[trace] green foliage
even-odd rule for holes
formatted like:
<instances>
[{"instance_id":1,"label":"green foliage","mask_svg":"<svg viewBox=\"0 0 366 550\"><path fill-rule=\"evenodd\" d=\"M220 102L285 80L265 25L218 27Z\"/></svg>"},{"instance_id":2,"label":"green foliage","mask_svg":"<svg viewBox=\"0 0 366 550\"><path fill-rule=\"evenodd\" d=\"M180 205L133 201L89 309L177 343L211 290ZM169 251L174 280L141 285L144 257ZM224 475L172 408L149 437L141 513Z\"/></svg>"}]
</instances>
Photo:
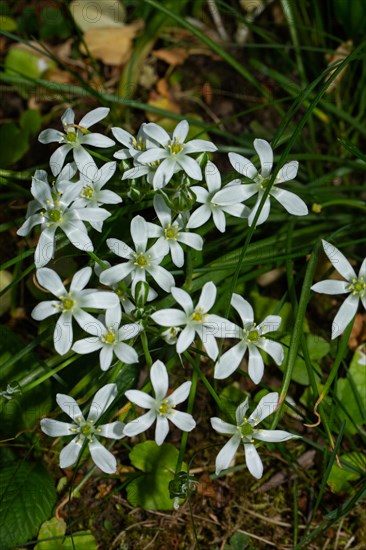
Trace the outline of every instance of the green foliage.
<instances>
[{"instance_id":1,"label":"green foliage","mask_svg":"<svg viewBox=\"0 0 366 550\"><path fill-rule=\"evenodd\" d=\"M0 473L0 515L1 519L0 530L0 549L8 550L25 543L30 539L35 536L41 523L49 518L56 501L56 493L52 478L41 464L26 462L13 462L2 467Z\"/></svg>"},{"instance_id":2,"label":"green foliage","mask_svg":"<svg viewBox=\"0 0 366 550\"><path fill-rule=\"evenodd\" d=\"M6 123L0 126L0 140L2 145L0 149L0 165L3 167L7 167L12 165L19 161L27 152L29 149L31 144L30 139L39 131L41 124L41 116L37 110L27 110L22 113L19 123L20 127L13 123Z\"/></svg>"},{"instance_id":3,"label":"green foliage","mask_svg":"<svg viewBox=\"0 0 366 550\"><path fill-rule=\"evenodd\" d=\"M17 27L16 21L12 18L4 15L0 15L0 30L9 31L9 32L14 31Z\"/></svg>"},{"instance_id":4,"label":"green foliage","mask_svg":"<svg viewBox=\"0 0 366 550\"><path fill-rule=\"evenodd\" d=\"M133 479L127 486L127 494L129 503L134 506L140 506L148 510L167 510L173 508L173 501L169 495L169 482L173 479L178 457L178 451L172 444L164 444L159 446L153 441L146 441L135 446L129 455L132 465L143 473L139 476ZM183 469L187 468L183 463Z\"/></svg>"},{"instance_id":5,"label":"green foliage","mask_svg":"<svg viewBox=\"0 0 366 550\"><path fill-rule=\"evenodd\" d=\"M327 482L332 491L335 493L352 490L351 481L355 481L366 476L366 458L362 452L352 452L342 455L342 469L337 464L333 464L330 474L328 478Z\"/></svg>"},{"instance_id":6,"label":"green foliage","mask_svg":"<svg viewBox=\"0 0 366 550\"><path fill-rule=\"evenodd\" d=\"M337 17L342 24L346 31L348 36L352 38L358 38L365 35L366 29L366 5L364 0L352 0L352 4L350 4L349 0L334 0L334 10Z\"/></svg>"},{"instance_id":7,"label":"green foliage","mask_svg":"<svg viewBox=\"0 0 366 550\"><path fill-rule=\"evenodd\" d=\"M305 337L312 367L314 371L314 375L316 379L320 378L316 375L316 371L320 371L321 360L329 353L330 347L329 343L321 337L313 334L307 334ZM292 373L292 380L302 385L309 385L309 378L306 364L303 358L299 355L296 359ZM285 367L291 338L290 336L286 336L282 339L282 343L286 345L284 347L285 357L283 363L279 368L283 371Z\"/></svg>"},{"instance_id":8,"label":"green foliage","mask_svg":"<svg viewBox=\"0 0 366 550\"><path fill-rule=\"evenodd\" d=\"M343 407L339 406L337 408L338 415L341 421L346 420L346 430L351 434L357 434L362 427L366 424L366 384L365 365L361 362L362 354L360 350L356 350L352 359L349 370L347 374L347 378L342 378L338 379L336 389L336 395ZM353 422L349 421L351 416Z\"/></svg>"},{"instance_id":9,"label":"green foliage","mask_svg":"<svg viewBox=\"0 0 366 550\"><path fill-rule=\"evenodd\" d=\"M45 7L41 12L40 21L41 19L40 33L40 37L45 40L57 38L64 39L71 35L71 27L70 22L66 20L62 14L61 10L54 7Z\"/></svg>"},{"instance_id":10,"label":"green foliage","mask_svg":"<svg viewBox=\"0 0 366 550\"><path fill-rule=\"evenodd\" d=\"M38 534L38 542L33 550L97 550L97 545L94 537L90 531L82 531L74 532L72 537L68 536L64 537L66 530L66 522L61 518L53 518L43 523Z\"/></svg>"}]
</instances>

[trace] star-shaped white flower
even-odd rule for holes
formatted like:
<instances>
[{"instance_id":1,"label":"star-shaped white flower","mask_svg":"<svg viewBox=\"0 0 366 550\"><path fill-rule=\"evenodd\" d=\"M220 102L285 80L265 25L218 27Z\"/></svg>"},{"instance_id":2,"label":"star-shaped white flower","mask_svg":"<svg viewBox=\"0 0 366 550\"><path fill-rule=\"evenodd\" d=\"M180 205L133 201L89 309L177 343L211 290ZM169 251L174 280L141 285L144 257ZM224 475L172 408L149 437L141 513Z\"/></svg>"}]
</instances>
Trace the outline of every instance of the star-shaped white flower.
<instances>
[{"instance_id":1,"label":"star-shaped white flower","mask_svg":"<svg viewBox=\"0 0 366 550\"><path fill-rule=\"evenodd\" d=\"M62 450L60 454L60 468L67 468L73 465L77 460L82 449L84 441L87 440L90 453L95 464L105 473L112 474L116 472L117 466L116 460L112 453L108 450L98 441L97 437L104 437L112 439L120 439L124 437L123 431L124 427L124 423L117 421L107 424L97 426L98 420L107 410L117 395L117 388L116 384L107 384L100 389L95 395L86 420L83 415L78 404L73 397L63 394L57 394L56 400L61 409L73 420L73 423L68 423L48 418L42 419L40 423L42 431L51 437L70 436L76 436Z\"/></svg>"},{"instance_id":2,"label":"star-shaped white flower","mask_svg":"<svg viewBox=\"0 0 366 550\"><path fill-rule=\"evenodd\" d=\"M249 226L251 226L257 211L266 187L270 181L273 163L273 151L271 146L266 140L260 139L254 139L254 147L260 159L261 169L260 173L250 160L236 153L229 153L229 160L234 169L242 175L254 181L252 184L245 184L245 189L246 195L244 200L249 199L252 195L258 194L257 200L249 216L248 221ZM279 188L278 184L295 179L298 171L298 161L291 161L283 166L279 171L257 221L257 225L261 224L267 220L270 210L270 196L273 196L290 214L301 216L308 214L308 208L303 200L293 193Z\"/></svg>"},{"instance_id":3,"label":"star-shaped white flower","mask_svg":"<svg viewBox=\"0 0 366 550\"><path fill-rule=\"evenodd\" d=\"M189 129L188 121L184 120L179 122L171 136L161 127L154 123L149 123L144 126L144 133L154 141L161 145L161 147L153 147L138 156L138 163L143 164L149 164L161 161L157 169L153 178L153 183L154 189L159 189L167 185L175 172L177 168L184 171L191 178L197 180L202 180L202 172L199 163L189 155L196 153L207 151L214 152L218 148L211 142L206 140L196 139L185 142Z\"/></svg>"},{"instance_id":4,"label":"star-shaped white flower","mask_svg":"<svg viewBox=\"0 0 366 550\"><path fill-rule=\"evenodd\" d=\"M159 146L156 142L149 139L144 130L146 123L143 123L140 128L136 137L125 130L119 127L112 128L112 132L117 141L127 148L117 151L114 155L115 158L123 160L131 158L137 158L143 152L153 147Z\"/></svg>"},{"instance_id":5,"label":"star-shaped white flower","mask_svg":"<svg viewBox=\"0 0 366 550\"><path fill-rule=\"evenodd\" d=\"M180 243L184 244L196 250L202 250L203 244L203 240L201 236L193 233L182 231L183 225L183 220L179 215L173 222L171 210L166 204L162 196L155 194L153 202L155 210L161 225L160 226L148 222L148 229L149 237L158 238L157 244L166 241L168 245L173 263L178 267L184 266L184 253Z\"/></svg>"},{"instance_id":6,"label":"star-shaped white flower","mask_svg":"<svg viewBox=\"0 0 366 550\"><path fill-rule=\"evenodd\" d=\"M264 370L264 364L259 349L261 349L270 355L279 366L284 360L284 354L282 346L277 342L266 339L265 334L278 330L282 320L280 316L274 315L267 316L261 324L257 325L254 322L254 313L250 304L242 297L234 292L231 300L231 304L238 313L243 324L243 329L237 325L233 325L234 330L228 331L225 335L226 338L238 338L242 341L232 347L220 357L215 366L214 377L217 379L224 379L231 375L239 366L247 350L249 351L248 373L253 382L258 384L262 378Z\"/></svg>"},{"instance_id":7,"label":"star-shaped white flower","mask_svg":"<svg viewBox=\"0 0 366 550\"><path fill-rule=\"evenodd\" d=\"M66 290L58 274L54 271L48 268L42 268L37 270L36 274L38 282L42 287L58 298L56 300L44 301L38 304L32 311L31 316L36 320L40 321L56 314L61 314L54 329L54 345L57 352L62 356L69 351L73 342L73 337L72 318L82 327L97 323L95 319L90 313L85 312L83 308L89 308L105 310L119 306L119 298L114 292L95 290L97 289L84 289L88 283L92 274L92 268L86 267L76 272L71 281L69 292Z\"/></svg>"},{"instance_id":8,"label":"star-shaped white flower","mask_svg":"<svg viewBox=\"0 0 366 550\"><path fill-rule=\"evenodd\" d=\"M351 265L345 257L335 246L324 240L322 240L324 250L333 266L347 281L334 280L336 279L321 281L310 287L316 292L333 295L340 294L350 294L341 306L334 319L332 325L332 339L334 339L342 333L355 316L360 301L366 310L366 257L363 261L358 276Z\"/></svg>"},{"instance_id":9,"label":"star-shaped white flower","mask_svg":"<svg viewBox=\"0 0 366 550\"><path fill-rule=\"evenodd\" d=\"M174 278L168 271L159 265L168 252L169 247L166 241L156 242L151 248L147 250L148 235L148 228L146 220L140 216L135 216L131 222L131 236L135 246L135 251L125 243L117 239L112 238L107 240L107 244L110 250L127 261L112 267L101 273L100 280L103 284L111 285L123 280L129 275L131 275L132 281L132 290L133 296L137 282L146 280L146 273L150 274L159 286L168 293L173 285L174 287Z\"/></svg>"},{"instance_id":10,"label":"star-shaped white flower","mask_svg":"<svg viewBox=\"0 0 366 550\"><path fill-rule=\"evenodd\" d=\"M94 162L92 156L85 150L83 146L93 146L103 148L114 146L115 142L111 139L99 133L91 133L88 128L105 118L111 109L100 107L93 110L83 117L78 124L75 124L75 112L70 108L66 109L61 119L63 125L64 133L54 129L46 129L41 132L38 139L41 143L46 144L54 142L62 144L52 155L50 159L50 165L52 173L56 176L61 170L64 164L65 159L69 151L73 151L74 159L80 171L85 164Z\"/></svg>"},{"instance_id":11,"label":"star-shaped white flower","mask_svg":"<svg viewBox=\"0 0 366 550\"><path fill-rule=\"evenodd\" d=\"M226 224L225 213L241 218L247 218L250 212L248 207L239 203L246 198L245 186L241 184L239 180L234 180L221 189L221 176L219 171L215 165L210 161L208 161L205 170L205 176L208 190L200 186L191 186L190 190L194 192L197 198L197 202L202 204L190 217L186 228L196 228L205 224L212 215L216 227L221 232L225 232Z\"/></svg>"},{"instance_id":12,"label":"star-shaped white flower","mask_svg":"<svg viewBox=\"0 0 366 550\"><path fill-rule=\"evenodd\" d=\"M128 390L125 394L129 401L141 407L149 410L149 412L127 424L124 429L124 435L131 437L146 431L156 420L155 439L157 445L161 445L164 441L169 431L169 420L177 427L181 430L188 432L194 429L196 424L193 418L190 414L175 410L176 405L181 403L186 400L189 394L191 386L191 382L185 382L169 395L167 395L169 388L169 382L167 370L164 364L158 360L151 366L150 377L155 394L155 398L145 393L138 390Z\"/></svg>"},{"instance_id":13,"label":"star-shaped white flower","mask_svg":"<svg viewBox=\"0 0 366 550\"><path fill-rule=\"evenodd\" d=\"M94 336L76 341L72 348L76 353L83 354L88 354L100 349L100 366L103 371L108 370L112 362L114 353L119 360L127 364L138 363L138 356L136 351L129 345L123 342L136 337L142 331L142 326L136 323L129 323L121 325L122 313L120 304L116 307L107 309L105 316L105 323L93 318L93 322L83 326L83 330Z\"/></svg>"},{"instance_id":14,"label":"star-shaped white flower","mask_svg":"<svg viewBox=\"0 0 366 550\"><path fill-rule=\"evenodd\" d=\"M94 162L84 166L80 173L80 178L78 183L83 185L79 195L74 204L78 208L97 208L104 204L117 204L122 202L122 198L116 193L110 190L103 189L107 182L111 179L115 172L116 168L116 162L112 161L105 164L99 168L97 166ZM90 222L91 226L98 231L102 231L102 222L95 221L97 222Z\"/></svg>"},{"instance_id":15,"label":"star-shaped white flower","mask_svg":"<svg viewBox=\"0 0 366 550\"><path fill-rule=\"evenodd\" d=\"M97 206L89 209L75 203L82 189L82 184L58 178L54 187L50 186L47 180L47 172L38 169L32 179L31 192L36 200L31 202L27 212L28 216L23 225L18 229L17 234L24 237L37 225L41 225L42 231L35 252L35 267L41 267L45 265L53 258L55 250L55 234L58 229L62 230L73 245L77 248L84 251L93 251L93 245L87 233L87 228L82 221L87 221L92 224L102 225L103 221L111 215L108 211ZM71 173L68 164L61 173L60 177L65 172Z\"/></svg>"},{"instance_id":16,"label":"star-shaped white flower","mask_svg":"<svg viewBox=\"0 0 366 550\"><path fill-rule=\"evenodd\" d=\"M258 453L254 444L255 440L273 443L280 442L299 437L282 430L272 430L258 429L257 425L263 420L275 411L278 403L278 393L274 392L268 394L262 398L253 413L247 419L246 414L248 407L248 397L244 402L240 404L236 410L236 425L225 422L217 417L211 418L211 424L214 430L221 434L232 436L216 457L216 475L228 468L241 443L244 447L246 464L249 471L255 478L260 479L263 473L263 465Z\"/></svg>"},{"instance_id":17,"label":"star-shaped white flower","mask_svg":"<svg viewBox=\"0 0 366 550\"><path fill-rule=\"evenodd\" d=\"M171 308L163 309L152 314L151 318L158 324L165 327L176 327L185 326L179 335L176 346L177 353L182 354L192 343L197 333L205 347L208 355L212 359L216 359L218 352L218 347L215 337L222 337L227 333L234 330L234 325L225 319L216 315L208 313L213 306L216 298L217 289L213 282L208 282L203 286L199 300L196 307L195 307L191 298L187 292L181 289L175 287L170 290L177 303L182 307L184 311Z\"/></svg>"}]
</instances>

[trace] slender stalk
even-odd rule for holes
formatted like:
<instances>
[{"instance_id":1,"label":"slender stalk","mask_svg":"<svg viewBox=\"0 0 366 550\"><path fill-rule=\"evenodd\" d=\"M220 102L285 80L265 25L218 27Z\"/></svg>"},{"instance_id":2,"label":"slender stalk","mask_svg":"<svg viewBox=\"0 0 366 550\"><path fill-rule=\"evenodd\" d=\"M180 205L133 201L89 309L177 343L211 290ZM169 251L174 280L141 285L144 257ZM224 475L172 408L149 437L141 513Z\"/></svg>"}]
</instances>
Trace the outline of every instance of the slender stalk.
<instances>
[{"instance_id":1,"label":"slender stalk","mask_svg":"<svg viewBox=\"0 0 366 550\"><path fill-rule=\"evenodd\" d=\"M144 330L141 334L141 340L144 353L146 361L147 366L150 368L152 367L153 361L149 350L147 337L145 332Z\"/></svg>"},{"instance_id":2,"label":"slender stalk","mask_svg":"<svg viewBox=\"0 0 366 550\"><path fill-rule=\"evenodd\" d=\"M187 413L192 414L195 398L197 388L198 380L198 374L197 370L194 370L192 378L192 384L189 396L187 409ZM176 466L175 474L177 474L181 471L182 465L187 443L189 432L183 432L179 452L178 458ZM199 355L197 358L199 363Z\"/></svg>"}]
</instances>

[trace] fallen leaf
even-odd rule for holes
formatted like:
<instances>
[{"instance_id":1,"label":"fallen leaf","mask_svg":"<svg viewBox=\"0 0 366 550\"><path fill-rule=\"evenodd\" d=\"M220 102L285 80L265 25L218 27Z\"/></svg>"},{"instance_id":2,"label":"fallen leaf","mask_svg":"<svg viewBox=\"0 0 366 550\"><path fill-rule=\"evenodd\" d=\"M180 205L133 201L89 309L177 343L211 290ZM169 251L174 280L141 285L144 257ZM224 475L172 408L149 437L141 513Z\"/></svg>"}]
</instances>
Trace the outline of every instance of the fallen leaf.
<instances>
[{"instance_id":1,"label":"fallen leaf","mask_svg":"<svg viewBox=\"0 0 366 550\"><path fill-rule=\"evenodd\" d=\"M168 98L160 96L148 100L148 105L154 106L167 111L178 113L180 113L180 109L178 105L174 103ZM156 122L164 117L164 115L162 115L148 111L146 113L147 119L151 122Z\"/></svg>"},{"instance_id":2,"label":"fallen leaf","mask_svg":"<svg viewBox=\"0 0 366 550\"><path fill-rule=\"evenodd\" d=\"M74 0L69 7L71 13L74 20L81 30L85 32L91 29L102 28L113 28L111 27L121 28L124 24L126 16L126 11L122 3L115 0Z\"/></svg>"},{"instance_id":3,"label":"fallen leaf","mask_svg":"<svg viewBox=\"0 0 366 550\"><path fill-rule=\"evenodd\" d=\"M349 55L352 50L354 41L350 40L344 43L343 43L335 50L334 54L326 55L326 58L328 62L328 67L333 64L342 61ZM348 66L346 66L340 71L325 91L330 94L340 83L346 71ZM330 78L336 69L333 69L327 76L325 80L326 81Z\"/></svg>"},{"instance_id":4,"label":"fallen leaf","mask_svg":"<svg viewBox=\"0 0 366 550\"><path fill-rule=\"evenodd\" d=\"M180 47L168 49L161 49L152 51L152 55L156 58L161 60L172 66L180 65L184 63L189 56L189 52L186 48Z\"/></svg>"},{"instance_id":5,"label":"fallen leaf","mask_svg":"<svg viewBox=\"0 0 366 550\"><path fill-rule=\"evenodd\" d=\"M119 66L125 64L130 58L132 50L132 42L137 33L143 28L144 24L140 19L131 24L118 28L101 28L91 29L85 32L84 39L88 49L93 57L100 60L107 65L114 65Z\"/></svg>"}]
</instances>

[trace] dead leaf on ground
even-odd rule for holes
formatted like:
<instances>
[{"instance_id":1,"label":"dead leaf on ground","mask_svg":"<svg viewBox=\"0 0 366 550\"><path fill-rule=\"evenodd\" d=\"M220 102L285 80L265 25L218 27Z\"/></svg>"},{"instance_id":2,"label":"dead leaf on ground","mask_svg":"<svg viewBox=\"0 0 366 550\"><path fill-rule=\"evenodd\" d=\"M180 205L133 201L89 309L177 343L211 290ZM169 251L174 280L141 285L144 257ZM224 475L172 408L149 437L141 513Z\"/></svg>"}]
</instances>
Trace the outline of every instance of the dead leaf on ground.
<instances>
[{"instance_id":1,"label":"dead leaf on ground","mask_svg":"<svg viewBox=\"0 0 366 550\"><path fill-rule=\"evenodd\" d=\"M180 47L165 49L161 49L152 51L152 55L156 58L161 60L172 66L175 66L183 64L189 56L189 52L186 48Z\"/></svg>"},{"instance_id":2,"label":"dead leaf on ground","mask_svg":"<svg viewBox=\"0 0 366 550\"><path fill-rule=\"evenodd\" d=\"M353 48L353 42L354 41L350 40L344 43L343 43L335 50L334 54L326 55L326 59L328 62L328 67L333 64L339 62L343 61L351 52ZM326 90L325 89L326 93L329 93L339 86L343 77L348 66L345 66L337 75ZM333 69L327 76L325 80L326 82L331 77L336 69Z\"/></svg>"},{"instance_id":3,"label":"dead leaf on ground","mask_svg":"<svg viewBox=\"0 0 366 550\"><path fill-rule=\"evenodd\" d=\"M132 51L132 42L137 34L144 26L143 21L137 20L131 24L123 27L115 28L103 28L91 29L85 32L84 39L88 49L93 57L101 61L107 65L118 66L125 64L130 58ZM86 53L85 48L83 53Z\"/></svg>"},{"instance_id":4,"label":"dead leaf on ground","mask_svg":"<svg viewBox=\"0 0 366 550\"><path fill-rule=\"evenodd\" d=\"M348 346L351 350L355 350L359 345L366 341L366 314L358 313L355 318L354 324L351 333Z\"/></svg>"}]
</instances>

